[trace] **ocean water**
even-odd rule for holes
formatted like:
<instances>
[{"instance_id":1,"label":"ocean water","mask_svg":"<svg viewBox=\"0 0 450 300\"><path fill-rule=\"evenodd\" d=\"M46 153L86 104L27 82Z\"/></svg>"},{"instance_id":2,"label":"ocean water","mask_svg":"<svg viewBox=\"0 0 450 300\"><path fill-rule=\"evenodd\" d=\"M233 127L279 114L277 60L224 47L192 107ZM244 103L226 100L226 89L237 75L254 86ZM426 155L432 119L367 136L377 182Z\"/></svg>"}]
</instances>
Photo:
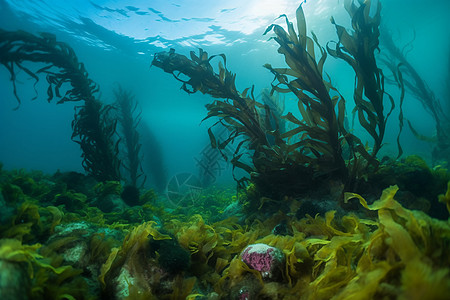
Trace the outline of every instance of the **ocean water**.
<instances>
[{"instance_id":1,"label":"ocean water","mask_svg":"<svg viewBox=\"0 0 450 300\"><path fill-rule=\"evenodd\" d=\"M188 95L179 89L180 83L159 69L150 67L153 54L171 48L184 55L201 47L211 55L224 53L227 57L227 68L237 74L236 84L239 90L254 85L256 96L264 88L269 88L273 77L262 65L268 63L277 66L284 66L283 57L276 52L277 44L266 35L261 35L272 22L283 23L277 16L285 13L293 22L299 1L221 1L206 4L201 1L132 1L125 3L118 1L10 1L1 0L0 5L0 28L7 30L24 30L32 33L49 32L55 34L58 40L71 44L93 80L100 85L102 102L111 103L113 86L118 83L125 89L132 91L142 110L143 122L149 126L160 146L168 176L183 172L195 172L196 166L195 159L208 144L207 130L209 122L200 123L206 113L204 105L212 101L211 96L198 94ZM70 140L74 103L59 104L47 103L45 88L38 85L37 94L32 87L33 81L22 72L18 77L18 90L22 103L18 110L12 110L17 106L8 72L0 67L0 90L2 97L0 113L0 159L6 168L38 169L48 172L73 170L82 172L79 146ZM381 1L383 25L390 30L400 48L410 42L407 57L439 99L445 99L448 91L448 75L449 21L446 15L450 6L448 1L427 1ZM315 32L322 45L337 39L335 30L329 20L332 15L339 24L349 26L349 19L343 7L345 1L308 1L303 5L309 29ZM345 97L350 100L354 82L353 74L346 64L329 57L325 69ZM405 100L405 115L423 135L434 135L434 119L423 113L421 104L408 93ZM406 154L417 153L429 159L430 145L417 141L406 128L401 138ZM388 153L395 151L395 140L387 135L384 150ZM287 108L296 106L292 95L285 95ZM392 118L390 128L396 129L396 121ZM229 178L231 172L223 172ZM448 111L448 102L443 104Z\"/></svg>"}]
</instances>

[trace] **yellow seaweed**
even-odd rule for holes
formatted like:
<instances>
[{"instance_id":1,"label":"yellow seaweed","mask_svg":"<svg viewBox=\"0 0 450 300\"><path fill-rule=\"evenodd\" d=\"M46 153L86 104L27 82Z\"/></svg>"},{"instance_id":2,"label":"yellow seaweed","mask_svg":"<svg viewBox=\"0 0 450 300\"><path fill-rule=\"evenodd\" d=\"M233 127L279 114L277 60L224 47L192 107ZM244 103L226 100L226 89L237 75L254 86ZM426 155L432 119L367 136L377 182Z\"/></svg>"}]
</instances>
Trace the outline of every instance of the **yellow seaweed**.
<instances>
[{"instance_id":1,"label":"yellow seaweed","mask_svg":"<svg viewBox=\"0 0 450 300\"><path fill-rule=\"evenodd\" d=\"M449 213L450 213L450 180L447 185L447 190L445 194L439 195L439 202L441 202L445 204Z\"/></svg>"}]
</instances>

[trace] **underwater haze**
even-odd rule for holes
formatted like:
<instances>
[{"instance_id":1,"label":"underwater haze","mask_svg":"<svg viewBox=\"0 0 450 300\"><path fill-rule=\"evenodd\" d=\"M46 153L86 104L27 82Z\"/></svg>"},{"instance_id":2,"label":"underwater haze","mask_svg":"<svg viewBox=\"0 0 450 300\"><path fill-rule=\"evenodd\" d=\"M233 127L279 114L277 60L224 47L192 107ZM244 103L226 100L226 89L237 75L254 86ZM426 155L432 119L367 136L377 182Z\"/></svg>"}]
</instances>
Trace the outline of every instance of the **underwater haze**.
<instances>
[{"instance_id":1,"label":"underwater haze","mask_svg":"<svg viewBox=\"0 0 450 300\"><path fill-rule=\"evenodd\" d=\"M0 0L0 299L35 300L149 299L174 300L344 300L351 299L448 300L450 293L450 0L215 0L115 0Z\"/></svg>"},{"instance_id":2,"label":"underwater haze","mask_svg":"<svg viewBox=\"0 0 450 300\"><path fill-rule=\"evenodd\" d=\"M71 45L93 80L99 84L102 102L110 103L113 98L112 91L116 83L133 92L142 110L142 120L151 130L160 148L168 176L183 172L196 172L195 159L209 142L207 133L208 123L200 123L207 113L203 105L212 101L211 97L198 93L189 95L180 90L180 84L158 69L149 67L155 53L173 48L179 53L186 55L200 47L211 54L227 54L227 69L237 74L236 84L239 90L255 85L256 97L263 88L270 88L273 76L262 64L283 65L283 59L276 51L278 45L263 32L272 22L283 23L277 17L285 13L291 20L300 1L218 1L214 2L194 1L58 1L1 1L0 3L0 28L7 30L23 30L33 33L48 32L56 35L57 39ZM18 110L8 72L0 68L0 90L2 97L0 113L0 159L6 169L21 168L42 170L46 172L63 171L82 171L79 146L70 140L74 103L56 104L46 102L45 87L32 88L34 83L24 72L18 75L17 89L22 102ZM430 1L382 1L383 26L389 30L400 47L407 46L407 57L439 98L447 96L448 74L449 21L446 14L450 7L449 1ZM331 16L346 26L349 22L341 0L306 1L303 6L310 30L314 31L322 45L331 40L336 40L335 30L330 21ZM405 100L405 115L414 123L422 135L434 135L433 119L423 112L421 103L408 94ZM350 100L353 87L353 76L346 65L329 58L326 71L332 75L333 82ZM430 160L430 146L414 138L408 129L401 136L405 152L419 154ZM394 148L395 138L387 136L385 150L389 151ZM292 95L285 95L286 105L295 105Z\"/></svg>"}]
</instances>

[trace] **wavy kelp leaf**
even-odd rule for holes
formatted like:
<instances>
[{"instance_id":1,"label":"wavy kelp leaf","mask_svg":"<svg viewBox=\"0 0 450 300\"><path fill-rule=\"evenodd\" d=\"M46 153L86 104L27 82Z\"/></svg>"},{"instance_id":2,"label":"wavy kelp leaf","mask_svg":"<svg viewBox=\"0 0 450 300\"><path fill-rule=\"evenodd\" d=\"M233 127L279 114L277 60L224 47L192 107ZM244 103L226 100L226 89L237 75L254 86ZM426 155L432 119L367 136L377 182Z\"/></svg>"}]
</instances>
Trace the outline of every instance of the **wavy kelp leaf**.
<instances>
[{"instance_id":1,"label":"wavy kelp leaf","mask_svg":"<svg viewBox=\"0 0 450 300\"><path fill-rule=\"evenodd\" d=\"M278 52L284 55L288 68L274 68L269 64L263 65L273 73L275 77L272 85L273 89L282 92L292 92L298 97L298 105L303 121L298 120L292 116L292 112L283 117L298 126L283 134L282 138L292 139L293 135L303 133L302 138L309 142L295 142L295 147L289 147L296 157L313 154L314 157L321 159L322 171L327 172L324 168L329 168L328 172L336 172L346 174L345 164L341 156L341 146L337 138L344 133L344 128L340 128L334 109L343 109L342 105L336 107L337 100L332 100L329 90L330 83L323 78L323 65L326 59L326 52L319 44L315 35L311 38L306 35L306 22L301 4L296 12L298 37L294 34L294 30L292 25L285 16L289 34L281 26L273 24L266 30L265 34L272 30L275 34L274 40L280 45ZM317 45L320 51L320 57L317 63L314 46ZM305 161L306 157L299 160ZM329 166L325 167L328 160Z\"/></svg>"},{"instance_id":2,"label":"wavy kelp leaf","mask_svg":"<svg viewBox=\"0 0 450 300\"><path fill-rule=\"evenodd\" d=\"M346 9L352 19L353 32L350 34L343 26L337 25L332 17L331 23L335 26L339 41L333 49L327 45L327 52L334 57L340 58L347 62L354 70L356 75L355 90L354 94L355 108L361 125L371 136L374 141L374 145L371 154L374 158L381 147L384 136L386 122L394 108L394 99L384 91L384 76L382 71L377 66L374 52L378 50L379 40L379 31L381 4L378 2L369 1L356 3L353 0L346 3ZM384 96L390 97L391 109L385 114L383 100ZM400 102L400 118L402 114L401 106L403 97L403 93ZM399 141L398 143L399 155L401 155L402 151ZM400 126L400 135L402 126Z\"/></svg>"},{"instance_id":3,"label":"wavy kelp leaf","mask_svg":"<svg viewBox=\"0 0 450 300\"><path fill-rule=\"evenodd\" d=\"M156 222L152 221L147 221L133 228L124 239L120 248L112 248L109 256L106 262L101 267L101 271L99 276L99 280L102 284L103 288L107 288L105 280L112 272L112 271L123 267L124 263L127 262L129 266L133 267L137 273L143 272L141 263L138 261L139 257L138 253L142 251L148 251L147 249L149 242L149 235L155 240L160 240L171 239L170 235L162 234L155 228Z\"/></svg>"},{"instance_id":4,"label":"wavy kelp leaf","mask_svg":"<svg viewBox=\"0 0 450 300\"><path fill-rule=\"evenodd\" d=\"M100 274L98 278L104 288L106 287L105 278L105 276L109 271L111 269L112 265L116 258L118 253L120 250L120 248L112 248L111 251L110 255L108 257L107 261L103 264L102 265L100 270Z\"/></svg>"},{"instance_id":5,"label":"wavy kelp leaf","mask_svg":"<svg viewBox=\"0 0 450 300\"><path fill-rule=\"evenodd\" d=\"M93 94L98 91L98 87L92 80L88 78L88 74L83 64L79 62L74 51L68 44L56 41L56 37L48 33L43 33L39 37L23 31L8 32L10 31L0 30L0 63L6 67L10 74L14 89L14 93L19 104L20 100L16 90L16 73L14 65L25 72L35 80L35 86L39 79L39 74L46 74L47 83L50 85L47 90L48 98L48 102L52 100L56 94L59 99L58 103L62 103L68 101L88 101L93 98ZM21 65L26 61L37 63L49 64L35 72ZM62 98L59 91L63 83L68 83L72 86L66 92Z\"/></svg>"},{"instance_id":6,"label":"wavy kelp leaf","mask_svg":"<svg viewBox=\"0 0 450 300\"><path fill-rule=\"evenodd\" d=\"M22 244L21 241L14 239L0 239L0 259L7 261L13 262L17 262L26 263L28 266L28 274L30 275L30 279L34 277L34 273L33 264L45 269L48 269L52 271L56 274L61 274L67 270L72 268L72 266L67 266L55 267L49 264L44 261L44 257L36 251L43 246L41 244L25 245Z\"/></svg>"}]
</instances>

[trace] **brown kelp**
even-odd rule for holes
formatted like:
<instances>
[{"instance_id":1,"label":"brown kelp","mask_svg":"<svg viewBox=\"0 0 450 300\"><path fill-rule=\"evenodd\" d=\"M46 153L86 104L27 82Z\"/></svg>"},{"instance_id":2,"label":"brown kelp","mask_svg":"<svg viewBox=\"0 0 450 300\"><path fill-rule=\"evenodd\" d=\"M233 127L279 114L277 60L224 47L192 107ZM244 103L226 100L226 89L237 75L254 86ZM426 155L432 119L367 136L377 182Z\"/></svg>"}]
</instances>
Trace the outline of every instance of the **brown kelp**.
<instances>
[{"instance_id":1,"label":"brown kelp","mask_svg":"<svg viewBox=\"0 0 450 300\"><path fill-rule=\"evenodd\" d=\"M91 101L86 101L84 105L75 107L74 119L72 122L72 130L73 128L72 140L80 145L83 160L82 164L84 169L98 181L120 180L120 163L118 156L119 139L115 139L117 120L113 120L111 112L114 108L110 105L104 105L96 98Z\"/></svg>"},{"instance_id":2,"label":"brown kelp","mask_svg":"<svg viewBox=\"0 0 450 300\"><path fill-rule=\"evenodd\" d=\"M230 131L228 137L223 141L217 141L211 129L208 130L213 147L223 149L230 143L236 140L238 142L231 161L234 167L240 168L250 173L255 172L268 172L272 169L279 169L279 164L288 164L284 160L282 147L284 143L276 130L269 133L276 138L276 145L270 145L267 136L267 128L271 128L270 119L271 112L269 106L257 102L253 94L253 88L247 88L242 93L238 92L235 86L235 75L226 69L226 59L224 54L219 55L225 61L219 63L219 74L215 72L210 62L215 56L208 57L208 53L200 49L198 57L193 51L190 53L191 59L176 53L173 49L168 52L163 52L155 54L152 64L162 69L166 72L173 74L176 79L183 82L182 89L189 93L193 93L197 91L226 100L217 100L210 104L207 104L208 114L205 120L214 117L219 117L217 124L221 124ZM243 153L239 151L244 144L253 152L250 157L251 163L244 161ZM180 79L180 74L187 76L189 80ZM268 161L273 161L273 165Z\"/></svg>"},{"instance_id":3,"label":"brown kelp","mask_svg":"<svg viewBox=\"0 0 450 300\"><path fill-rule=\"evenodd\" d=\"M87 172L94 176L98 180L116 180L120 179L117 155L117 144L113 138L116 125L107 116L112 107L103 105L94 95L100 90L97 85L88 75L83 63L79 62L74 50L66 43L57 41L55 35L48 33L42 33L39 37L23 31L11 31L0 30L0 62L10 73L15 96L20 106L20 98L17 91L16 80L17 69L23 71L35 80L35 86L41 74L45 75L48 84L47 93L49 102L55 98L59 98L58 103L63 103L67 101L84 101L84 105L76 107L75 119L72 123L73 132L72 139L79 144L83 152L83 166ZM35 72L28 67L28 62L45 64ZM66 87L65 83L70 84L63 96L60 90Z\"/></svg>"},{"instance_id":4,"label":"brown kelp","mask_svg":"<svg viewBox=\"0 0 450 300\"><path fill-rule=\"evenodd\" d=\"M276 36L272 38L280 45L278 52L284 55L288 68L273 68L269 63L263 66L268 69L276 76L272 84L273 90L280 92L293 92L298 99L298 108L302 118L301 121L289 112L284 118L295 125L295 128L283 134L283 138L293 139L295 142L290 147L289 152L296 157L297 163L311 163L322 168L316 171L328 172L337 172L345 178L347 171L342 153L341 138L347 134L344 127L345 107L345 100L332 86L330 82L323 78L323 67L327 54L323 48L318 43L316 36L311 38L306 35L306 23L301 5L297 11L297 18L298 36L293 26L285 16L288 29L287 33L281 26L273 24L267 28L265 34L273 30ZM317 60L315 53L315 46L319 47L320 53Z\"/></svg>"},{"instance_id":5,"label":"brown kelp","mask_svg":"<svg viewBox=\"0 0 450 300\"><path fill-rule=\"evenodd\" d=\"M375 156L381 147L385 131L386 122L394 107L394 101L392 97L384 91L384 76L382 71L377 65L375 57L375 52L379 46L379 32L381 5L378 1L359 1L346 1L345 7L352 20L352 27L353 31L350 35L345 28L335 23L333 17L331 21L335 26L339 39L334 48L327 46L328 52L334 57L342 59L352 67L356 75L356 79L354 95L355 107L354 112L357 113L358 119L362 127L371 135L374 140L372 152L372 156ZM385 116L384 111L385 107L383 101L386 94L389 98L391 103L391 109Z\"/></svg>"},{"instance_id":6,"label":"brown kelp","mask_svg":"<svg viewBox=\"0 0 450 300\"><path fill-rule=\"evenodd\" d=\"M283 191L286 196L326 177L336 177L343 181L348 189L352 189L369 167L379 165L376 156L382 145L387 120L394 109L394 99L384 90L384 75L375 62L375 52L378 48L378 30L381 6L362 2L348 1L346 7L351 18L354 32L350 34L341 26L332 21L336 28L339 39L332 48L329 43L326 50L320 44L313 32L311 38L307 34L306 21L301 4L297 11L297 32L284 14L287 30L275 23L268 27L265 34L272 31L276 34L273 38L279 45L278 52L284 55L288 67L274 68L269 64L263 65L275 75L271 92L292 93L298 98L298 113L289 112L280 118L288 123L290 130L281 132L279 124L273 124L274 114L269 105L263 104L254 99L253 90L246 89L240 94L234 86L235 76L220 62L217 74L209 62L216 56L209 57L202 49L198 56L191 52L191 59L172 51L156 53L152 64L173 75L176 79L183 82L182 89L190 93L199 91L224 100L217 100L207 105L208 115L205 119L216 117L230 132L228 139L219 143L209 129L211 143L221 149L233 141L240 141L231 163L251 173L253 182L258 183L258 188L262 189ZM355 107L354 111L362 128L374 139L371 150L345 126L346 100L333 85L323 69L328 53L334 57L342 59L352 66L356 75L354 97ZM239 150L244 144L252 151L251 164L244 161ZM386 113L384 100L387 96L390 102L391 108ZM401 109L403 92L400 101L400 126L402 116ZM180 73L187 76L188 80L181 79ZM399 156L402 151L399 143ZM226 55L220 54L224 61Z\"/></svg>"},{"instance_id":7,"label":"brown kelp","mask_svg":"<svg viewBox=\"0 0 450 300\"><path fill-rule=\"evenodd\" d=\"M137 111L138 107L138 103L134 100L134 96L131 91L124 90L121 86L114 89L114 94L118 111L121 130L120 134L121 138L125 144L125 156L121 163L127 175L126 179L122 172L122 177L126 180L129 185L136 187L142 186L145 181L145 176L141 164L141 149L140 136L137 128L141 120L141 112Z\"/></svg>"}]
</instances>

